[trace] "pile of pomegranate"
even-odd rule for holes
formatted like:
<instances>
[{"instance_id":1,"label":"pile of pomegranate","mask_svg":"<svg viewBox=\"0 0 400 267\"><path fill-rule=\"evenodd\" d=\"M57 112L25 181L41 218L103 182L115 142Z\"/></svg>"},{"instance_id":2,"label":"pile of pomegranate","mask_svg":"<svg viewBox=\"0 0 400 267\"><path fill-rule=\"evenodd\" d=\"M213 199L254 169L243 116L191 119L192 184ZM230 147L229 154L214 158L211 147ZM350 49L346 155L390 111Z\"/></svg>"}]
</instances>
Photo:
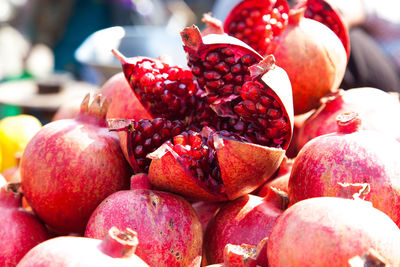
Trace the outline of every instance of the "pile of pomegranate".
<instances>
[{"instance_id":1,"label":"pile of pomegranate","mask_svg":"<svg viewBox=\"0 0 400 267\"><path fill-rule=\"evenodd\" d=\"M234 266L241 267L271 266L400 266L400 125L394 120L400 116L399 96L373 88L356 88L346 91L340 88L350 51L348 32L335 10L324 0L301 0L293 8L284 0L244 0L233 8L224 23L206 14L203 19L207 26L201 31L196 25L181 29L182 46L187 56L187 66L176 66L160 58L126 57L116 50L111 51L121 62L122 71L109 79L98 92L88 95L82 100L79 111L58 117L44 126L31 140L24 151L12 183L8 175L0 176L1 266Z\"/></svg>"}]
</instances>

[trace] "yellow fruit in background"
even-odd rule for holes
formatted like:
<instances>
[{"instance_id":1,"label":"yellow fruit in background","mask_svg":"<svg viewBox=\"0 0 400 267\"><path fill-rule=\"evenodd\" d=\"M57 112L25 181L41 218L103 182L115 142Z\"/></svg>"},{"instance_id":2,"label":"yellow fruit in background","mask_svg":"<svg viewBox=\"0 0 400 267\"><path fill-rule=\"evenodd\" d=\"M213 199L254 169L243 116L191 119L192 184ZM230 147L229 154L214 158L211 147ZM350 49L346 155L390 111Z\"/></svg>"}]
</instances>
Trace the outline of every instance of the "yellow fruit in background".
<instances>
[{"instance_id":1,"label":"yellow fruit in background","mask_svg":"<svg viewBox=\"0 0 400 267\"><path fill-rule=\"evenodd\" d=\"M18 164L18 160L16 157L17 153L22 153L27 144L35 134L39 131L42 126L41 122L35 117L30 115L22 114L23 115L11 116L0 120L0 154L1 152L0 172L5 170Z\"/></svg>"}]
</instances>

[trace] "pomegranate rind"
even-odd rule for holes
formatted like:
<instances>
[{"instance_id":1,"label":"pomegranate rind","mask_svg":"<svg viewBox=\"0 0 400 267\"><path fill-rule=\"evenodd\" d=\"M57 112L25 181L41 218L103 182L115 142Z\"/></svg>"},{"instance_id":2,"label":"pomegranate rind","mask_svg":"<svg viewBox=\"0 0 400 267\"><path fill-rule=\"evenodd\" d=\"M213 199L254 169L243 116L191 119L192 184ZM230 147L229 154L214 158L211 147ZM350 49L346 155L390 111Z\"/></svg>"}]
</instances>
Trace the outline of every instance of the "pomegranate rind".
<instances>
[{"instance_id":1,"label":"pomegranate rind","mask_svg":"<svg viewBox=\"0 0 400 267\"><path fill-rule=\"evenodd\" d=\"M216 145L218 159L220 167L221 175L225 188L228 199L232 200L251 192L270 178L279 167L285 155L285 150L278 148L271 148L255 144L247 143L219 137L215 136L214 143L219 143L218 148Z\"/></svg>"},{"instance_id":2,"label":"pomegranate rind","mask_svg":"<svg viewBox=\"0 0 400 267\"><path fill-rule=\"evenodd\" d=\"M201 58L203 61L206 56L208 50L213 50L219 47L224 47L231 46L235 47L235 57L236 59L245 55L252 53L257 59L261 60L262 56L256 51L248 45L242 41L234 37L230 36L226 34L217 34L213 33L203 36L197 26L193 25L186 28L181 31L181 37L184 44L184 49L187 50L188 49L203 57Z\"/></svg>"},{"instance_id":3,"label":"pomegranate rind","mask_svg":"<svg viewBox=\"0 0 400 267\"><path fill-rule=\"evenodd\" d=\"M269 70L260 77L260 80L265 84L278 96L273 98L279 102L282 110L283 114L286 114L291 126L290 139L285 142L283 149L286 149L289 145L293 134L294 120L294 113L293 98L292 87L288 76L285 70L278 66L274 65L273 69Z\"/></svg>"},{"instance_id":4,"label":"pomegranate rind","mask_svg":"<svg viewBox=\"0 0 400 267\"><path fill-rule=\"evenodd\" d=\"M189 174L178 160L179 157L166 143L154 152L148 155L152 160L149 169L149 178L151 185L158 189L179 194L194 200L205 200L218 202L219 201L226 201L228 196L215 194L207 191L204 186L200 185L199 181L196 182L194 178Z\"/></svg>"},{"instance_id":5,"label":"pomegranate rind","mask_svg":"<svg viewBox=\"0 0 400 267\"><path fill-rule=\"evenodd\" d=\"M179 161L179 156L170 148L168 144L165 144L154 152L148 155L152 160L149 170L149 179L151 184L159 189L177 193L195 200L221 201L232 200L251 192L270 178L279 167L285 155L285 150L278 148L271 148L255 144L237 141L215 135L213 140L217 155L225 191L225 193L212 192L200 181L192 176Z\"/></svg>"}]
</instances>

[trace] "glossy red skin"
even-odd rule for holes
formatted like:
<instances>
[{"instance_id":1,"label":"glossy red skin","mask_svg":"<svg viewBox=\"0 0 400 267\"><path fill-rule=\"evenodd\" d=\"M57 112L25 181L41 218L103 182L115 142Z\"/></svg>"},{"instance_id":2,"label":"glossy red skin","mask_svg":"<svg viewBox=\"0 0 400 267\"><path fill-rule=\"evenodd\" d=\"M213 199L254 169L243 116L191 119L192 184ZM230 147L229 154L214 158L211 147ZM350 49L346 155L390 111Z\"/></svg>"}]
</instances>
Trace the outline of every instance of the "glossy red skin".
<instances>
[{"instance_id":1,"label":"glossy red skin","mask_svg":"<svg viewBox=\"0 0 400 267\"><path fill-rule=\"evenodd\" d=\"M399 181L400 173L400 143L388 136L378 132L370 131L357 131L349 134L333 133L317 137L306 144L299 153L294 163L289 181L289 198L291 204L309 198L321 196L338 196L342 187L337 183L369 183L370 191L365 199L372 202L374 207L386 213L396 224L400 226L400 185Z\"/></svg>"},{"instance_id":2,"label":"glossy red skin","mask_svg":"<svg viewBox=\"0 0 400 267\"><path fill-rule=\"evenodd\" d=\"M49 234L43 224L38 219L38 218L27 212L21 207L21 194L9 193L10 198L7 202L2 199L0 201L0 240L3 240L0 243L0 266L15 266L26 253L33 247L49 238ZM5 192L0 192L1 195Z\"/></svg>"},{"instance_id":3,"label":"glossy red skin","mask_svg":"<svg viewBox=\"0 0 400 267\"><path fill-rule=\"evenodd\" d=\"M108 119L112 118L116 118L133 119L138 121L141 119L147 119L151 120L152 117L143 106L138 99L132 90L123 73L121 72L116 74L107 80L100 90L101 94L111 101L108 106L106 118Z\"/></svg>"},{"instance_id":4,"label":"glossy red skin","mask_svg":"<svg viewBox=\"0 0 400 267\"><path fill-rule=\"evenodd\" d=\"M101 248L102 240L79 237L63 236L61 237L54 238L40 244L27 253L25 257L21 261L18 266L21 267L39 267L56 266L65 267L69 266L82 267L93 266L104 267L108 266L123 267L133 266L144 267L148 266L144 261L134 254L128 257L122 257L108 256Z\"/></svg>"},{"instance_id":5,"label":"glossy red skin","mask_svg":"<svg viewBox=\"0 0 400 267\"><path fill-rule=\"evenodd\" d=\"M294 136L294 139L300 149L311 139L321 135L336 132L337 127L336 122L336 117L343 112L353 111L358 113L362 120L361 129L366 130L375 130L384 132L391 135L400 142L400 124L393 122L393 118L400 116L400 104L398 95L393 95L376 88L364 87L345 90L340 90L324 100L324 102L318 109L313 112L300 129L297 135Z\"/></svg>"},{"instance_id":6,"label":"glossy red skin","mask_svg":"<svg viewBox=\"0 0 400 267\"><path fill-rule=\"evenodd\" d=\"M269 202L264 200L260 197L252 195L246 195L222 206L218 212L209 223L205 234L204 243L204 248L208 264L220 263L223 262L223 252L225 247L228 243L236 245L247 244L256 246L261 240L269 235L276 220L282 213L282 211Z\"/></svg>"},{"instance_id":7,"label":"glossy red skin","mask_svg":"<svg viewBox=\"0 0 400 267\"><path fill-rule=\"evenodd\" d=\"M131 170L122 153L117 135L108 131L107 127L99 127L97 119L81 114L77 119L55 121L44 126L33 138L26 148L21 161L21 184L26 198L36 214L47 224L59 232L70 232L83 233L87 222L92 212L103 199L116 191L129 188L129 179L131 175Z\"/></svg>"},{"instance_id":8,"label":"glossy red skin","mask_svg":"<svg viewBox=\"0 0 400 267\"><path fill-rule=\"evenodd\" d=\"M269 237L267 251L269 265L274 267L303 266L326 266L337 267L348 266L348 260L357 255L361 256L370 249L374 249L380 255L386 259L389 266L400 266L400 255L398 251L400 244L400 230L387 215L372 207L370 203L366 201L327 197L304 200L297 203L286 210L278 219Z\"/></svg>"},{"instance_id":9,"label":"glossy red skin","mask_svg":"<svg viewBox=\"0 0 400 267\"><path fill-rule=\"evenodd\" d=\"M202 234L201 224L195 212L189 203L181 197L165 192L142 189L126 190L117 192L107 198L99 205L93 213L88 223L85 234L86 237L102 239L112 225L120 229L126 228L130 228L137 232L139 243L135 253L151 266L200 266L202 251L201 247L203 239Z\"/></svg>"}]
</instances>

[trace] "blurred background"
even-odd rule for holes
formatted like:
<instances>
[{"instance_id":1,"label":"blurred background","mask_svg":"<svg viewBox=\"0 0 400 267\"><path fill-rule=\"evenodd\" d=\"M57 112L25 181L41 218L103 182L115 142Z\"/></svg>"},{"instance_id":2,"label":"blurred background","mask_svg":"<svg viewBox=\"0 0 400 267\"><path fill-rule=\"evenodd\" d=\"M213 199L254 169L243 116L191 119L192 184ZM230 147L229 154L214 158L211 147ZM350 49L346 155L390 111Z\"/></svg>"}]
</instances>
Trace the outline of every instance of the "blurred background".
<instances>
[{"instance_id":1,"label":"blurred background","mask_svg":"<svg viewBox=\"0 0 400 267\"><path fill-rule=\"evenodd\" d=\"M121 70L120 64L111 53L111 48L117 48L128 57L140 55L154 57L168 55L173 62L185 67L186 61L179 33L183 27L193 24L202 25L201 18L203 13L211 11L215 0L56 0L0 0L0 118L22 114L30 114L36 117L44 124L50 121L55 112L65 102L80 101L87 92L98 89L110 77Z\"/></svg>"}]
</instances>

